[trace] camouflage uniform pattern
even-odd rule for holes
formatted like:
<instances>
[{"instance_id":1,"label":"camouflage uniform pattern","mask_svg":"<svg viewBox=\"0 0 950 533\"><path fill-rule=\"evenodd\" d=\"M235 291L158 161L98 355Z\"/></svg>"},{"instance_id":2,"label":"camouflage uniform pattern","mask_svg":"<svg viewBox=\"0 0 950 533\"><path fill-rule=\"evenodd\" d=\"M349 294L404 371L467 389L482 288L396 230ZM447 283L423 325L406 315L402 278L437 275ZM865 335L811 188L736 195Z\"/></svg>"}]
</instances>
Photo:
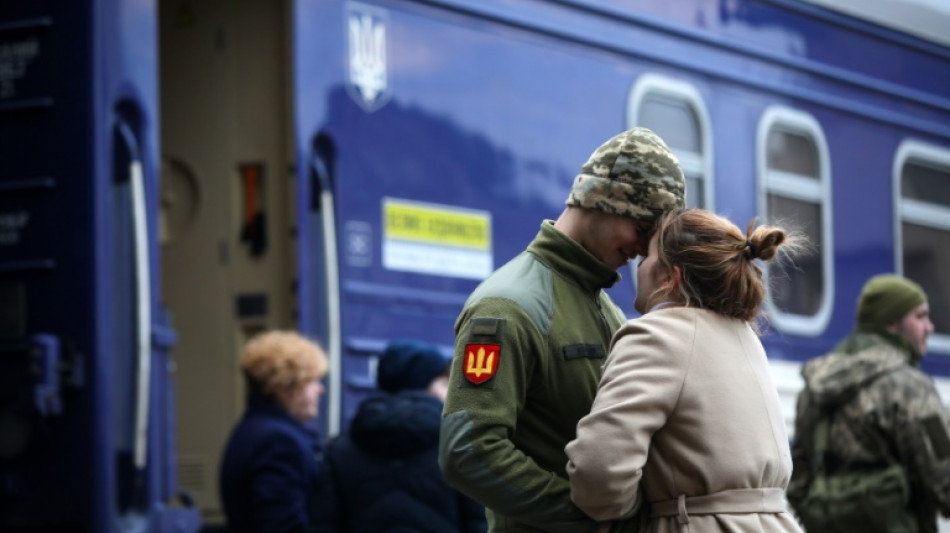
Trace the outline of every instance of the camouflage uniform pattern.
<instances>
[{"instance_id":1,"label":"camouflage uniform pattern","mask_svg":"<svg viewBox=\"0 0 950 533\"><path fill-rule=\"evenodd\" d=\"M659 136L645 128L635 128L619 134L612 138L595 150L576 178L565 205L587 208L644 221L655 221L669 210L685 206L685 179L677 158Z\"/></svg>"},{"instance_id":2,"label":"camouflage uniform pattern","mask_svg":"<svg viewBox=\"0 0 950 533\"><path fill-rule=\"evenodd\" d=\"M798 398L793 448L793 474L788 489L788 497L793 506L804 498L811 482L814 460L813 434L818 421L825 410L833 410L829 431L828 451L824 457L828 474L884 465L895 461L904 465L912 486L911 504L921 531L935 533L937 529L936 513L950 514L950 420L931 379L918 368L919 359L907 343L890 335L856 331L831 353L807 362L801 371L807 385Z\"/></svg>"}]
</instances>

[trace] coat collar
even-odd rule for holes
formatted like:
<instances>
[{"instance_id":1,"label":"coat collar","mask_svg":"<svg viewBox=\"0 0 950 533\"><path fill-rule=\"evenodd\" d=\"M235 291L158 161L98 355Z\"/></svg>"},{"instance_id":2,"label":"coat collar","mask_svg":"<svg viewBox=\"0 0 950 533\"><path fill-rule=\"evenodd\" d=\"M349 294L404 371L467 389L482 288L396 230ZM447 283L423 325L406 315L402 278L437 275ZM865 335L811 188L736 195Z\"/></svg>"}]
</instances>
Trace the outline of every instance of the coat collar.
<instances>
[{"instance_id":1,"label":"coat collar","mask_svg":"<svg viewBox=\"0 0 950 533\"><path fill-rule=\"evenodd\" d=\"M553 220L545 220L541 225L540 231L529 246L528 251L553 270L576 283L586 290L593 292L611 287L622 278L619 274L610 268L575 241L559 230L555 228Z\"/></svg>"},{"instance_id":2,"label":"coat collar","mask_svg":"<svg viewBox=\"0 0 950 533\"><path fill-rule=\"evenodd\" d=\"M265 417L279 421L294 429L294 432L309 440L317 440L317 434L315 429L294 419L282 406L267 398L254 394L250 394L247 399L246 417Z\"/></svg>"}]
</instances>

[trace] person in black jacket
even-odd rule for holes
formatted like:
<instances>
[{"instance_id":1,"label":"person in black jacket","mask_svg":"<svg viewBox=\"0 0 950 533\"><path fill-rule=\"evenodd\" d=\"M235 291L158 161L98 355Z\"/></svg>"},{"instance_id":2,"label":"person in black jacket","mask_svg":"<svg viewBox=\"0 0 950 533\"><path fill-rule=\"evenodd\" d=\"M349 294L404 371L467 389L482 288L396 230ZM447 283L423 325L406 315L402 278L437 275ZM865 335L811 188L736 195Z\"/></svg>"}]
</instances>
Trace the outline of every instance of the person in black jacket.
<instances>
[{"instance_id":1,"label":"person in black jacket","mask_svg":"<svg viewBox=\"0 0 950 533\"><path fill-rule=\"evenodd\" d=\"M317 416L320 395L325 391L321 381L328 369L328 361L322 349L315 343L292 331L269 331L257 335L246 344L241 364L247 385L247 409L228 440L223 456L219 476L219 489L228 528L231 533L311 533L313 528L320 446L317 435L307 424Z\"/></svg>"},{"instance_id":2,"label":"person in black jacket","mask_svg":"<svg viewBox=\"0 0 950 533\"><path fill-rule=\"evenodd\" d=\"M487 528L483 507L448 486L442 476L437 461L441 414L447 387L450 361L434 345L412 340L398 340L390 343L383 352L377 368L377 383L380 393L368 397L361 403L347 431L328 445L321 474L318 502L318 531L357 533L484 533Z\"/></svg>"}]
</instances>

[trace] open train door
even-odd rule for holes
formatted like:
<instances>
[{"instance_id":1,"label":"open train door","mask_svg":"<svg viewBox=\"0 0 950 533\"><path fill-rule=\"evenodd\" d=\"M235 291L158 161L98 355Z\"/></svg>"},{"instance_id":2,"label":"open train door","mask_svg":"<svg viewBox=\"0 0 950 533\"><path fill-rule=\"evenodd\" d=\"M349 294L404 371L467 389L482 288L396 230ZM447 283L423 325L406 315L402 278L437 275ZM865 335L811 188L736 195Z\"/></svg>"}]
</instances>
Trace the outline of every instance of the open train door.
<instances>
[{"instance_id":1,"label":"open train door","mask_svg":"<svg viewBox=\"0 0 950 533\"><path fill-rule=\"evenodd\" d=\"M240 363L244 343L255 334L268 329L296 329L295 178L289 126L289 1L229 0L203 0L199 2L158 1L159 20L161 127L161 251L162 301L167 305L177 338L174 354L176 373L178 476L181 487L191 495L208 531L225 523L218 487L221 456L231 431L245 411L246 390Z\"/></svg>"},{"instance_id":2,"label":"open train door","mask_svg":"<svg viewBox=\"0 0 950 533\"><path fill-rule=\"evenodd\" d=\"M174 339L157 299L157 80L156 15L152 2L94 1L67 2L3 2L0 11L0 447L0 530L108 533L129 531L192 532L199 528L197 513L178 502L174 468L174 428L169 351Z\"/></svg>"}]
</instances>

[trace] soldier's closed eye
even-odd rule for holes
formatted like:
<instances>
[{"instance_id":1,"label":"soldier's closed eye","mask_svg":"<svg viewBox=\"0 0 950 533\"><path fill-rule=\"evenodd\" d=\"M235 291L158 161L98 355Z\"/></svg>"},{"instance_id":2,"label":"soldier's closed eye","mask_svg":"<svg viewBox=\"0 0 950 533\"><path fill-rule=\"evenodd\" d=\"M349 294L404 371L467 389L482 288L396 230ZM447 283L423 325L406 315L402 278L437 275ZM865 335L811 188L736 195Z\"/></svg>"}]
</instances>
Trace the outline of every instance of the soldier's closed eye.
<instances>
[{"instance_id":1,"label":"soldier's closed eye","mask_svg":"<svg viewBox=\"0 0 950 533\"><path fill-rule=\"evenodd\" d=\"M654 223L646 223L641 222L637 226L636 230L639 236L646 238L652 237L652 235L655 231L656 227Z\"/></svg>"}]
</instances>

